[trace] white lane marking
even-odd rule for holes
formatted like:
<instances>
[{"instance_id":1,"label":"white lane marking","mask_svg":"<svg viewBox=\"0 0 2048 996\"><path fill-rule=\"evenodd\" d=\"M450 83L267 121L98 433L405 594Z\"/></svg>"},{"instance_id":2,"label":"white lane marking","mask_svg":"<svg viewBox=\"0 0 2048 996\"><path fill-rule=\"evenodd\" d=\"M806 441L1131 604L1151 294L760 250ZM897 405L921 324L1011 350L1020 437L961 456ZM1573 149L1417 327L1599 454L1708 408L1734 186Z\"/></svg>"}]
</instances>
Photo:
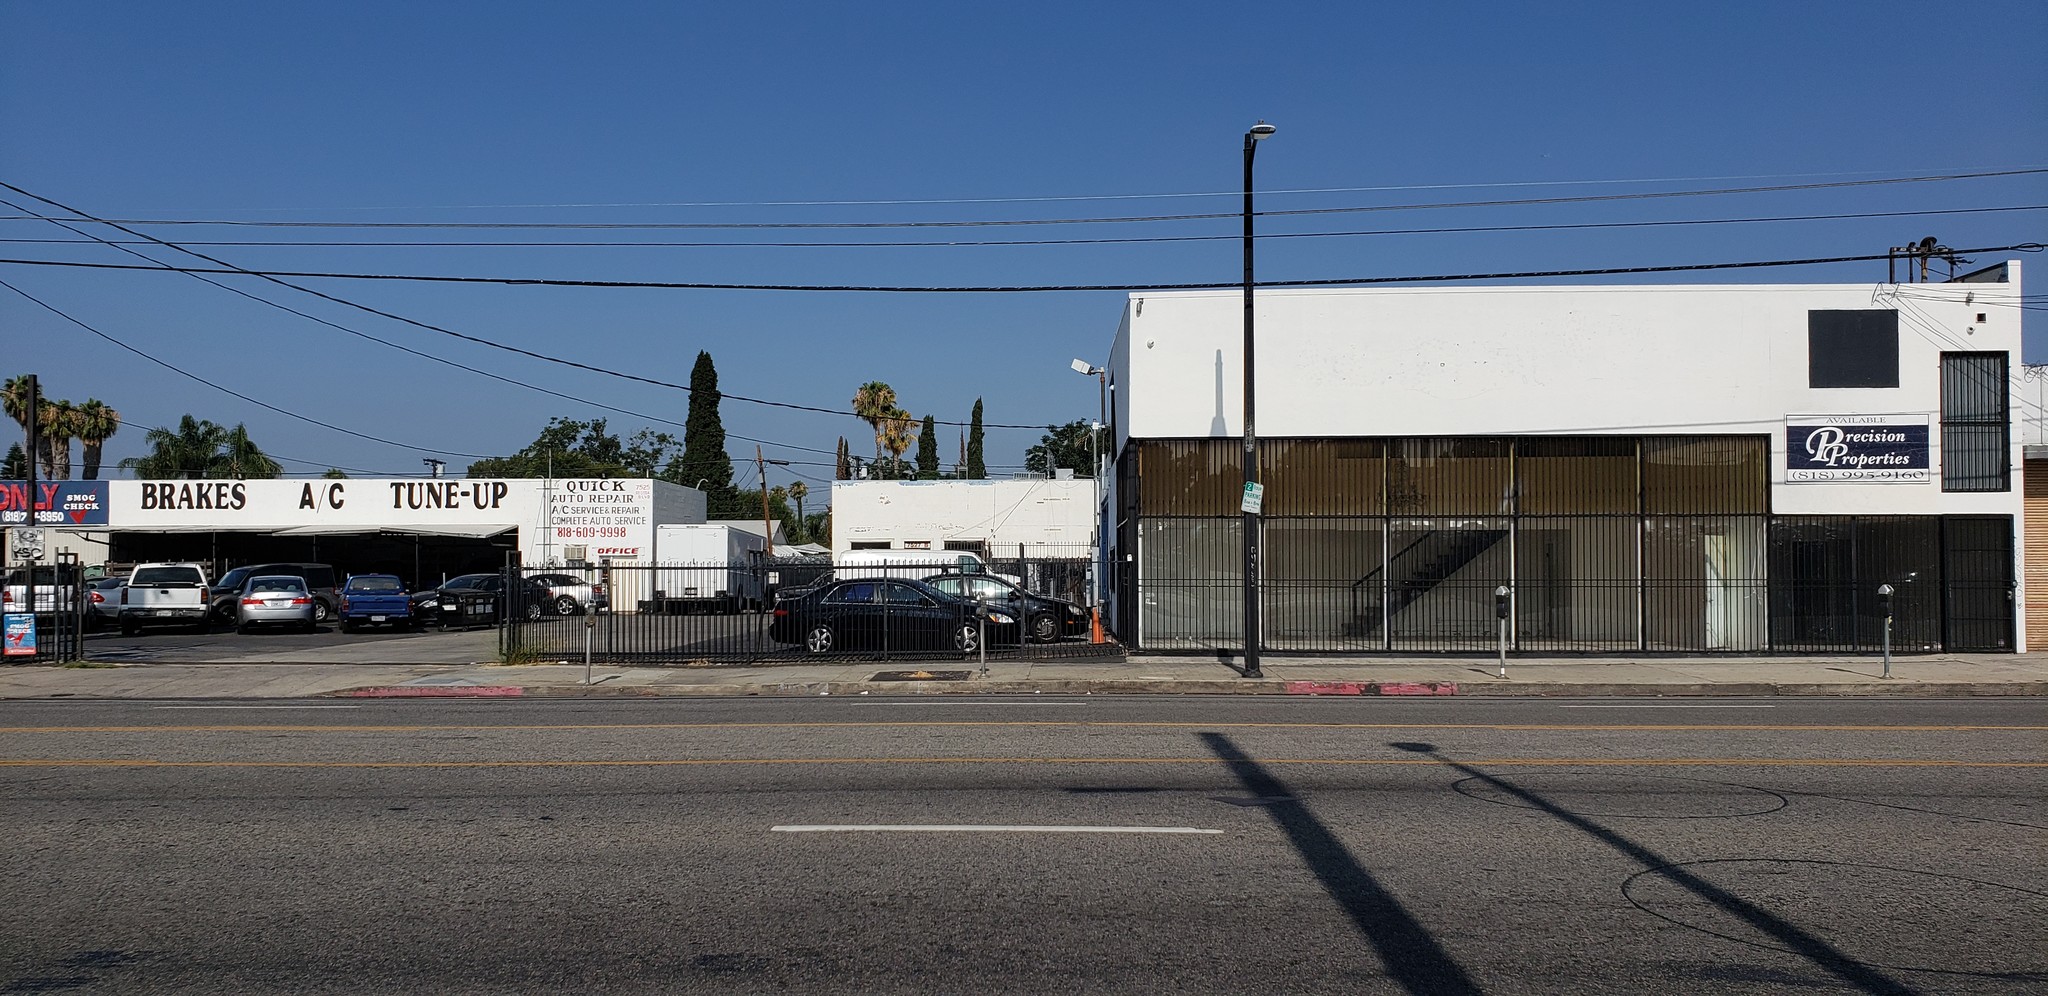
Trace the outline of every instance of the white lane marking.
<instances>
[{"instance_id":1,"label":"white lane marking","mask_svg":"<svg viewBox=\"0 0 2048 996\"><path fill-rule=\"evenodd\" d=\"M865 825L846 824L842 825L781 825L770 827L771 832L870 832L883 831L906 832L1020 832L1162 834L1194 834L1211 835L1224 833L1219 829L1184 827L1084 825Z\"/></svg>"},{"instance_id":2,"label":"white lane marking","mask_svg":"<svg viewBox=\"0 0 2048 996\"><path fill-rule=\"evenodd\" d=\"M362 707L356 704L324 704L320 705L176 705L154 706L155 709L204 710L293 710L316 709L353 709Z\"/></svg>"},{"instance_id":3,"label":"white lane marking","mask_svg":"<svg viewBox=\"0 0 2048 996\"><path fill-rule=\"evenodd\" d=\"M1655 705L1559 705L1560 709L1769 709L1777 706L1769 704L1746 704L1742 705L1724 704L1657 704Z\"/></svg>"}]
</instances>

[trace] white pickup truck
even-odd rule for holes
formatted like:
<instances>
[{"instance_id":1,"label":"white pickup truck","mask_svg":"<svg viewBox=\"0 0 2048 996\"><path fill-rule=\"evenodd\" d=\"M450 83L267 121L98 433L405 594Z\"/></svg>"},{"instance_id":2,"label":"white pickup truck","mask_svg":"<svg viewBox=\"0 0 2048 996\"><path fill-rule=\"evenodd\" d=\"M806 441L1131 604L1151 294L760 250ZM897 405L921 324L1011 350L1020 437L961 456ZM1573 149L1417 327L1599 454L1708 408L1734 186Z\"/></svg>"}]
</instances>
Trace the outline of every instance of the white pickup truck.
<instances>
[{"instance_id":1,"label":"white pickup truck","mask_svg":"<svg viewBox=\"0 0 2048 996\"><path fill-rule=\"evenodd\" d=\"M134 635L143 625L186 625L204 633L210 626L210 605L208 581L204 568L190 563L138 564L121 591L121 602L117 617L122 635Z\"/></svg>"},{"instance_id":2,"label":"white pickup truck","mask_svg":"<svg viewBox=\"0 0 2048 996\"><path fill-rule=\"evenodd\" d=\"M7 574L0 600L8 614L28 612L31 593L34 598L34 612L39 615L63 615L76 611L79 580L76 566L47 564L14 569Z\"/></svg>"}]
</instances>

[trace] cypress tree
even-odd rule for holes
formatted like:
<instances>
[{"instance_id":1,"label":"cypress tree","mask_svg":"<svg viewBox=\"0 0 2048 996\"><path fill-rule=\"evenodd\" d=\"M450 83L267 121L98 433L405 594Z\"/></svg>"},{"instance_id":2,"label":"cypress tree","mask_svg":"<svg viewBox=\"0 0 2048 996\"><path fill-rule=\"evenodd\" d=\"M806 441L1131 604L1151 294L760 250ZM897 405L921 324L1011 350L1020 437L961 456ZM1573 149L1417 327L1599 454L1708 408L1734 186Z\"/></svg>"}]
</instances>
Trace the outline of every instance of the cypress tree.
<instances>
[{"instance_id":1,"label":"cypress tree","mask_svg":"<svg viewBox=\"0 0 2048 996\"><path fill-rule=\"evenodd\" d=\"M715 519L748 517L740 506L733 482L733 464L725 448L725 433L719 411L721 398L715 368L708 352L700 351L691 374L689 403L682 455L669 467L671 480L689 487L699 487L706 492L709 517Z\"/></svg>"},{"instance_id":2,"label":"cypress tree","mask_svg":"<svg viewBox=\"0 0 2048 996\"><path fill-rule=\"evenodd\" d=\"M966 477L970 479L987 479L984 452L983 405L982 399L977 398L972 410L971 421L966 447Z\"/></svg>"},{"instance_id":3,"label":"cypress tree","mask_svg":"<svg viewBox=\"0 0 2048 996\"><path fill-rule=\"evenodd\" d=\"M922 430L918 439L915 459L917 470L917 480L936 480L939 476L940 459L937 451L936 424L934 416L928 415L923 419Z\"/></svg>"},{"instance_id":4,"label":"cypress tree","mask_svg":"<svg viewBox=\"0 0 2048 996\"><path fill-rule=\"evenodd\" d=\"M852 479L851 463L847 440L842 436L838 439L835 468L835 480L843 481Z\"/></svg>"}]
</instances>

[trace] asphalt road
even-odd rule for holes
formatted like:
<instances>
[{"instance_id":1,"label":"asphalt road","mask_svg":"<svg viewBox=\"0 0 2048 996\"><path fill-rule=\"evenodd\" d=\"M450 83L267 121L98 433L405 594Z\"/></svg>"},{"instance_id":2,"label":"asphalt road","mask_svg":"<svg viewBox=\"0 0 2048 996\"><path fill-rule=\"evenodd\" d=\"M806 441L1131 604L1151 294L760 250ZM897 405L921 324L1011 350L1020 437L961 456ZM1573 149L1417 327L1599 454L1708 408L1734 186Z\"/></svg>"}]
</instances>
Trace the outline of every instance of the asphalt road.
<instances>
[{"instance_id":1,"label":"asphalt road","mask_svg":"<svg viewBox=\"0 0 2048 996\"><path fill-rule=\"evenodd\" d=\"M1 992L743 992L1515 993L2016 992L2048 989L2048 707L2033 701L1460 701L949 697L651 701L0 704Z\"/></svg>"}]
</instances>

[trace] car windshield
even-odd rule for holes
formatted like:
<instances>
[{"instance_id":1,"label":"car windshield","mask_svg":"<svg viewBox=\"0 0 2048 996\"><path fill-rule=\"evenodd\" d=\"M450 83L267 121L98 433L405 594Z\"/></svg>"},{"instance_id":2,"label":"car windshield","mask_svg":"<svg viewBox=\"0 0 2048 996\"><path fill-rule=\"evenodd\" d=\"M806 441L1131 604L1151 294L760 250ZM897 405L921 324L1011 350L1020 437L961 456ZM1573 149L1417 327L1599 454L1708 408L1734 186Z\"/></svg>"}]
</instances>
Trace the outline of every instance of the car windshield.
<instances>
[{"instance_id":1,"label":"car windshield","mask_svg":"<svg viewBox=\"0 0 2048 996\"><path fill-rule=\"evenodd\" d=\"M253 578L249 583L249 591L253 593L267 593L271 592L288 593L301 593L305 591L304 581L296 577L269 576Z\"/></svg>"},{"instance_id":2,"label":"car windshield","mask_svg":"<svg viewBox=\"0 0 2048 996\"><path fill-rule=\"evenodd\" d=\"M244 567L232 569L220 579L219 583L221 587L239 588L249 575L252 569Z\"/></svg>"},{"instance_id":3,"label":"car windshield","mask_svg":"<svg viewBox=\"0 0 2048 996\"><path fill-rule=\"evenodd\" d=\"M203 583L203 576L197 567L150 567L138 569L131 577L131 586L188 584L194 585Z\"/></svg>"},{"instance_id":4,"label":"car windshield","mask_svg":"<svg viewBox=\"0 0 2048 996\"><path fill-rule=\"evenodd\" d=\"M352 579L349 583L348 587L351 592L370 593L399 593L403 591L403 587L396 578L373 577Z\"/></svg>"}]
</instances>

